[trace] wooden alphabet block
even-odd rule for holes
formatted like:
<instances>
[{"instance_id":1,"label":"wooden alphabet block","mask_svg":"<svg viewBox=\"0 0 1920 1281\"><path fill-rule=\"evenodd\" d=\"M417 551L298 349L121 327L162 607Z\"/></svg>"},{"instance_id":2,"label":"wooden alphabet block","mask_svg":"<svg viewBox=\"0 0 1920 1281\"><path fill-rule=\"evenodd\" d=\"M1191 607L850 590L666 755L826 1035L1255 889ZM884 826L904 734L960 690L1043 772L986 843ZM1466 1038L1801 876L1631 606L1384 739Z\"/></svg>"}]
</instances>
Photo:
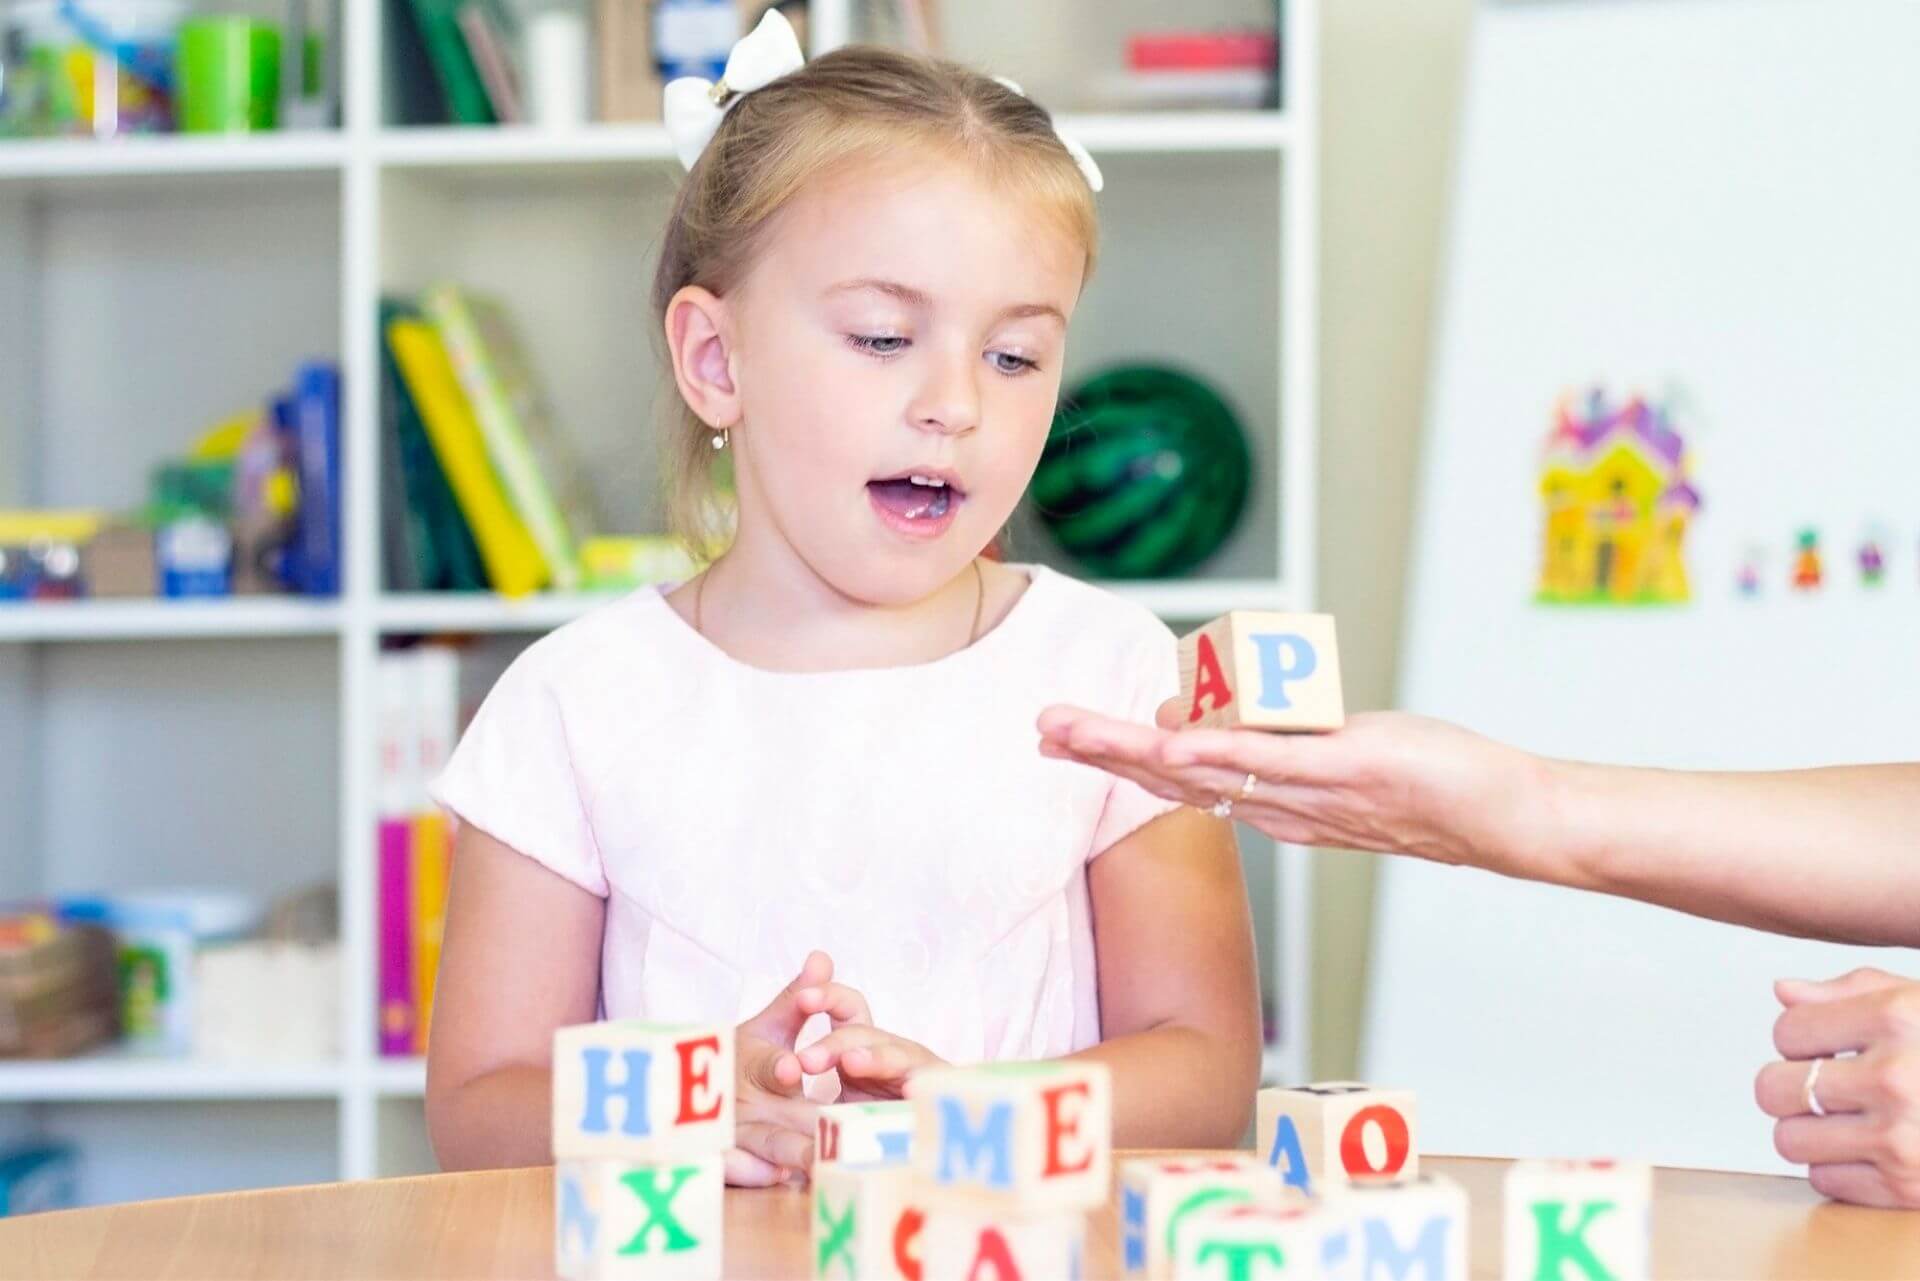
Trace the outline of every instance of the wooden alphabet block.
<instances>
[{"instance_id":1,"label":"wooden alphabet block","mask_svg":"<svg viewBox=\"0 0 1920 1281\"><path fill-rule=\"evenodd\" d=\"M1287 1188L1277 1173L1257 1157L1241 1153L1225 1153L1204 1158L1136 1159L1123 1163L1119 1186L1122 1265L1127 1276L1163 1281L1171 1275L1175 1236L1183 1221L1194 1214L1236 1203L1275 1206L1301 1197Z\"/></svg>"},{"instance_id":2,"label":"wooden alphabet block","mask_svg":"<svg viewBox=\"0 0 1920 1281\"><path fill-rule=\"evenodd\" d=\"M940 1069L915 1075L909 1088L915 1111L913 1163L942 1206L970 1203L985 1212L1037 1214L1102 1206L1110 1194L1112 1085L1109 1069L1096 1063L998 1063L981 1067Z\"/></svg>"},{"instance_id":3,"label":"wooden alphabet block","mask_svg":"<svg viewBox=\"0 0 1920 1281\"><path fill-rule=\"evenodd\" d=\"M1288 1184L1313 1196L1356 1179L1403 1180L1418 1175L1417 1114L1412 1092L1379 1090L1359 1083L1327 1083L1300 1087L1262 1089L1256 1099L1256 1149Z\"/></svg>"},{"instance_id":4,"label":"wooden alphabet block","mask_svg":"<svg viewBox=\"0 0 1920 1281\"><path fill-rule=\"evenodd\" d=\"M1171 1275L1174 1281L1318 1281L1325 1276L1324 1263L1330 1242L1342 1235L1343 1224L1325 1204L1302 1199L1280 1206L1237 1205L1221 1206L1191 1214L1177 1229Z\"/></svg>"},{"instance_id":5,"label":"wooden alphabet block","mask_svg":"<svg viewBox=\"0 0 1920 1281\"><path fill-rule=\"evenodd\" d=\"M928 1206L923 1231L923 1281L983 1281L987 1278L1040 1278L1079 1281L1085 1275L1085 1214L1074 1210L1033 1217L1002 1217L994 1214L939 1204Z\"/></svg>"},{"instance_id":6,"label":"wooden alphabet block","mask_svg":"<svg viewBox=\"0 0 1920 1281\"><path fill-rule=\"evenodd\" d=\"M632 1161L659 1162L673 1157L721 1152L732 1145L734 1129L734 1051L731 1025L667 1025L625 1019L559 1028L554 1040L552 1107L553 1150L556 1158L616 1157Z\"/></svg>"},{"instance_id":7,"label":"wooden alphabet block","mask_svg":"<svg viewBox=\"0 0 1920 1281\"><path fill-rule=\"evenodd\" d=\"M1424 1175L1402 1183L1357 1183L1330 1193L1325 1202L1341 1221L1344 1231L1329 1239L1321 1262L1330 1281L1365 1281L1377 1277L1391 1277L1403 1281L1467 1281L1468 1198L1464 1189L1455 1182L1436 1175Z\"/></svg>"},{"instance_id":8,"label":"wooden alphabet block","mask_svg":"<svg viewBox=\"0 0 1920 1281\"><path fill-rule=\"evenodd\" d=\"M598 1281L602 1278L718 1278L721 1274L724 1174L722 1154L716 1153L669 1163L647 1164L614 1158L562 1160L555 1165L556 1272L569 1281Z\"/></svg>"},{"instance_id":9,"label":"wooden alphabet block","mask_svg":"<svg viewBox=\"0 0 1920 1281\"><path fill-rule=\"evenodd\" d=\"M1511 1166L1505 1180L1504 1276L1510 1281L1535 1281L1536 1277L1570 1281L1646 1281L1650 1269L1652 1177L1651 1166L1607 1161L1520 1161Z\"/></svg>"},{"instance_id":10,"label":"wooden alphabet block","mask_svg":"<svg viewBox=\"0 0 1920 1281\"><path fill-rule=\"evenodd\" d=\"M813 1173L812 1239L813 1277L869 1281L918 1281L921 1273L921 1234L925 1217L917 1199L915 1176L905 1165L865 1166L839 1162L823 1166L816 1164Z\"/></svg>"},{"instance_id":11,"label":"wooden alphabet block","mask_svg":"<svg viewBox=\"0 0 1920 1281\"><path fill-rule=\"evenodd\" d=\"M904 1100L826 1105L819 1109L816 1134L815 1168L842 1162L858 1165L900 1165L910 1161L914 1123L912 1103Z\"/></svg>"},{"instance_id":12,"label":"wooden alphabet block","mask_svg":"<svg viewBox=\"0 0 1920 1281\"><path fill-rule=\"evenodd\" d=\"M1186 724L1191 727L1247 728L1297 732L1328 732L1344 726L1344 707L1334 618L1330 615L1234 611L1182 638L1178 643L1182 696L1188 708Z\"/></svg>"}]
</instances>

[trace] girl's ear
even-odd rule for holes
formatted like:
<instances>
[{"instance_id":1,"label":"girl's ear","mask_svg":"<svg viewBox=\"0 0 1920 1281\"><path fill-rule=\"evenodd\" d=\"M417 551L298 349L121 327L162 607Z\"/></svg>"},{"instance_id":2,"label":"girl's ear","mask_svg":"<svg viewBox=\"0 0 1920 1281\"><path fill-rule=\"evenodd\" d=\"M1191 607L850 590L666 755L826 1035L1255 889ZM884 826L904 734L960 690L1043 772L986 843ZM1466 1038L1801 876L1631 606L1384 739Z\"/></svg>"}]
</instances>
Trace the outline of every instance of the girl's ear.
<instances>
[{"instance_id":1,"label":"girl's ear","mask_svg":"<svg viewBox=\"0 0 1920 1281\"><path fill-rule=\"evenodd\" d=\"M677 386L685 402L707 426L717 431L736 427L741 419L740 399L731 361L732 334L724 301L701 286L688 285L679 290L670 301L665 316L667 348Z\"/></svg>"}]
</instances>

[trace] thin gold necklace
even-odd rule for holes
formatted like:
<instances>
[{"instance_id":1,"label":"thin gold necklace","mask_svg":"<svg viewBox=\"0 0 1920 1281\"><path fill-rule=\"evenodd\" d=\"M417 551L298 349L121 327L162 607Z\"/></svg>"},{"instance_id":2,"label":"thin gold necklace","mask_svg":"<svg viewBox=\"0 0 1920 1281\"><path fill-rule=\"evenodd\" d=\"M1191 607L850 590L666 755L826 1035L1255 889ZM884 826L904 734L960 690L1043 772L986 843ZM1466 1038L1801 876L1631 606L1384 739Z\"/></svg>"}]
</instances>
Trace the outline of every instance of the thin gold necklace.
<instances>
[{"instance_id":1,"label":"thin gold necklace","mask_svg":"<svg viewBox=\"0 0 1920 1281\"><path fill-rule=\"evenodd\" d=\"M976 601L967 641L961 648L969 647L978 640L984 602L984 578L978 558L971 563L975 572L976 582ZM696 633L706 637L703 625L703 607L704 589L709 572L702 572L697 581L693 606L693 625Z\"/></svg>"}]
</instances>

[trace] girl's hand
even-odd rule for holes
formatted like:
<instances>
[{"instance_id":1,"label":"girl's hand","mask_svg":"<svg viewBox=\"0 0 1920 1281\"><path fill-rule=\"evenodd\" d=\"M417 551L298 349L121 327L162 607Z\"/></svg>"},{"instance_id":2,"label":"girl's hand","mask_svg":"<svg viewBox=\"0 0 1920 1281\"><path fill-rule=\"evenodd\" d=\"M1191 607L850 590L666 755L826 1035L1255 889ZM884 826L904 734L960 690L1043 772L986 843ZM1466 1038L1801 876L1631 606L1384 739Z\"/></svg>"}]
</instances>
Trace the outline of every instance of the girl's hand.
<instances>
[{"instance_id":1,"label":"girl's hand","mask_svg":"<svg viewBox=\"0 0 1920 1281\"><path fill-rule=\"evenodd\" d=\"M1756 1079L1756 1097L1763 1111L1776 1118L1775 1147L1786 1160L1809 1165L1810 1183L1828 1198L1876 1207L1920 1209L1920 982L1865 967L1828 982L1781 981L1775 992L1786 1009L1775 1025L1775 1043L1784 1060L1767 1065ZM1814 1115L1808 1106L1806 1085L1814 1060L1821 1061L1814 1094L1827 1116Z\"/></svg>"},{"instance_id":2,"label":"girl's hand","mask_svg":"<svg viewBox=\"0 0 1920 1281\"><path fill-rule=\"evenodd\" d=\"M1040 717L1041 755L1092 765L1131 780L1159 796L1206 810L1223 798L1233 800L1232 816L1285 843L1410 854L1445 863L1469 863L1509 874L1544 876L1539 843L1528 838L1534 821L1528 806L1546 795L1543 762L1446 723L1402 713L1365 713L1352 717L1344 729L1327 735L1279 735L1250 730L1180 729L1186 704L1176 700L1161 707L1157 729L1069 707L1051 707Z\"/></svg>"},{"instance_id":3,"label":"girl's hand","mask_svg":"<svg viewBox=\"0 0 1920 1281\"><path fill-rule=\"evenodd\" d=\"M802 1095L802 1065L793 1047L806 1021L817 1013L827 1012L836 1027L855 1020L871 1021L864 998L850 988L832 982L833 962L824 952L811 952L799 975L758 1014L736 1028L736 1146L726 1154L726 1182L738 1186L769 1186L788 1181L811 1166L817 1106Z\"/></svg>"},{"instance_id":4,"label":"girl's hand","mask_svg":"<svg viewBox=\"0 0 1920 1281\"><path fill-rule=\"evenodd\" d=\"M815 1074L837 1069L841 1084L840 1103L903 1099L909 1075L922 1069L946 1065L945 1061L921 1045L872 1026L870 1020L839 1027L798 1054L805 1071Z\"/></svg>"}]
</instances>

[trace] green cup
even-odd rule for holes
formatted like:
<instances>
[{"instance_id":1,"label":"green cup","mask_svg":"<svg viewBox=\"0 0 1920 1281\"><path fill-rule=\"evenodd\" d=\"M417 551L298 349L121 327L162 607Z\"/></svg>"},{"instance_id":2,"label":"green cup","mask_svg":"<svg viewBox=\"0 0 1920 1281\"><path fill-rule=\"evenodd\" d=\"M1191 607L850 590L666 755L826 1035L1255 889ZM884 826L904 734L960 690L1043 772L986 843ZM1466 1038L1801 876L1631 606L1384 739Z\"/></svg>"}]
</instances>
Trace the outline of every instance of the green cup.
<instances>
[{"instance_id":1,"label":"green cup","mask_svg":"<svg viewBox=\"0 0 1920 1281\"><path fill-rule=\"evenodd\" d=\"M205 16L188 19L180 27L176 57L176 110L179 128L186 133L225 133L273 130L277 124L280 71L280 33L276 26L243 16Z\"/></svg>"}]
</instances>

